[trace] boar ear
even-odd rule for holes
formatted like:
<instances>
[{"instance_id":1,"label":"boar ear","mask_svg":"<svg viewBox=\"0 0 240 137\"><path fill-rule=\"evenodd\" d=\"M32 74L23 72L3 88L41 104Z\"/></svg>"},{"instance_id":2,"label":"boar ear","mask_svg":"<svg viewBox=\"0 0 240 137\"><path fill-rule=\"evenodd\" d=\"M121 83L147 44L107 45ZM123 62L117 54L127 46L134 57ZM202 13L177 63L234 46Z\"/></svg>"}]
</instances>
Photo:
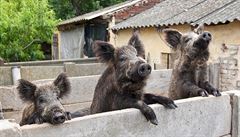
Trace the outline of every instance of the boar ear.
<instances>
[{"instance_id":1,"label":"boar ear","mask_svg":"<svg viewBox=\"0 0 240 137\"><path fill-rule=\"evenodd\" d=\"M129 47L130 45L134 47L137 51L138 56L140 56L144 58L145 58L145 52L144 45L143 45L141 40L139 38L139 32L137 31L135 31L129 41L128 43Z\"/></svg>"},{"instance_id":2,"label":"boar ear","mask_svg":"<svg viewBox=\"0 0 240 137\"><path fill-rule=\"evenodd\" d=\"M113 62L114 58L114 54L115 50L114 46L106 42L102 41L95 41L94 44L93 50L96 56L101 62L106 63Z\"/></svg>"},{"instance_id":3,"label":"boar ear","mask_svg":"<svg viewBox=\"0 0 240 137\"><path fill-rule=\"evenodd\" d=\"M204 25L203 24L199 25L196 29L195 27L194 32L198 34L202 34L204 30Z\"/></svg>"},{"instance_id":4,"label":"boar ear","mask_svg":"<svg viewBox=\"0 0 240 137\"><path fill-rule=\"evenodd\" d=\"M37 86L34 84L26 80L22 79L20 79L18 84L17 89L21 99L24 101L34 101L34 96Z\"/></svg>"},{"instance_id":5,"label":"boar ear","mask_svg":"<svg viewBox=\"0 0 240 137\"><path fill-rule=\"evenodd\" d=\"M174 29L165 29L163 30L164 36L164 37L166 41L169 45L171 48L176 49L177 49L177 47L180 43L182 35L180 32Z\"/></svg>"},{"instance_id":6,"label":"boar ear","mask_svg":"<svg viewBox=\"0 0 240 137\"><path fill-rule=\"evenodd\" d=\"M67 73L61 73L61 75L60 73L56 79L55 79L53 83L60 91L59 98L63 98L62 97L69 94L71 90L71 87L70 82L66 74Z\"/></svg>"}]
</instances>

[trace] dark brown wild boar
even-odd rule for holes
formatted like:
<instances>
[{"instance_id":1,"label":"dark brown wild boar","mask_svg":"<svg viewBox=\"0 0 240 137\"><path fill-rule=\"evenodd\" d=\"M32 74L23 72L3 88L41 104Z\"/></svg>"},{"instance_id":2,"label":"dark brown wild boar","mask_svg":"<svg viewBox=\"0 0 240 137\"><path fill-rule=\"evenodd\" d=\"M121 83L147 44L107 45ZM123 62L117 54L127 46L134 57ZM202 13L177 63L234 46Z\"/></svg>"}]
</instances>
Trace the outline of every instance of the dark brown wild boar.
<instances>
[{"instance_id":1,"label":"dark brown wild boar","mask_svg":"<svg viewBox=\"0 0 240 137\"><path fill-rule=\"evenodd\" d=\"M175 50L177 55L176 59L174 63L173 71L169 91L169 97L173 99L179 99L197 96L208 96L209 93L215 96L219 96L221 95L218 89L214 88L207 80L207 63L209 56L209 49L208 47L212 37L211 33L203 31L203 26L200 26L192 32L187 33L183 34L176 30L172 29L164 29L165 39L171 47Z\"/></svg>"},{"instance_id":2,"label":"dark brown wild boar","mask_svg":"<svg viewBox=\"0 0 240 137\"><path fill-rule=\"evenodd\" d=\"M91 115L92 114L122 109L129 108L136 108L140 110L146 118L149 121L157 126L158 122L156 116L152 108L147 105L149 104L158 103L164 105L165 107L173 109L177 107L172 100L166 97L159 96L152 94L148 93L144 93L143 89L145 85L151 71L151 67L143 58L145 54L144 48L142 43L139 39L138 34L135 32L129 41L128 45L118 48L114 48L114 46L106 42L100 41L95 42L94 50L95 54L99 59L102 62L107 64L107 68L101 76L95 89L94 96L91 106L90 111Z\"/></svg>"},{"instance_id":3,"label":"dark brown wild boar","mask_svg":"<svg viewBox=\"0 0 240 137\"><path fill-rule=\"evenodd\" d=\"M52 83L47 84L43 84L38 86L26 80L20 79L19 82L17 89L19 93L20 97L24 102L28 102L29 104L24 108L20 125L33 124L40 124L46 122L53 124L58 124L62 123L66 120L70 120L71 116L69 112L65 112L63 106L60 101L60 98L64 97L70 93L70 83L65 73L61 73Z\"/></svg>"}]
</instances>

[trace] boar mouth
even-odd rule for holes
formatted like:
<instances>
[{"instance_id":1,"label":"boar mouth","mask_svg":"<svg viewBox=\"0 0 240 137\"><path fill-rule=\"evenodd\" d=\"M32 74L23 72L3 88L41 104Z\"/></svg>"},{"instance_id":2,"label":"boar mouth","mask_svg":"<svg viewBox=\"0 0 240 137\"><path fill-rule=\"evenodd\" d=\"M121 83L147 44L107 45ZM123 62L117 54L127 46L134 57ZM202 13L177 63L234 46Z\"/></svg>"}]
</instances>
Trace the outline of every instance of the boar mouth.
<instances>
[{"instance_id":1,"label":"boar mouth","mask_svg":"<svg viewBox=\"0 0 240 137\"><path fill-rule=\"evenodd\" d=\"M143 80L147 79L151 72L151 66L149 64L145 63L142 63L138 65L131 70L127 72L127 77L133 82L139 82Z\"/></svg>"},{"instance_id":2,"label":"boar mouth","mask_svg":"<svg viewBox=\"0 0 240 137\"><path fill-rule=\"evenodd\" d=\"M201 38L194 43L194 47L198 48L199 49L203 49L201 50L206 49L207 49L209 44L211 40L206 40Z\"/></svg>"},{"instance_id":3,"label":"boar mouth","mask_svg":"<svg viewBox=\"0 0 240 137\"><path fill-rule=\"evenodd\" d=\"M47 115L48 116L44 116L44 120L45 119L48 121L50 121L48 122L54 125L57 125L65 122L66 118L64 111L60 110L55 108L56 109L52 109Z\"/></svg>"},{"instance_id":4,"label":"boar mouth","mask_svg":"<svg viewBox=\"0 0 240 137\"><path fill-rule=\"evenodd\" d=\"M64 123L66 119L65 114L62 112L55 112L52 117L52 121L51 119L52 124L56 125L59 124Z\"/></svg>"}]
</instances>

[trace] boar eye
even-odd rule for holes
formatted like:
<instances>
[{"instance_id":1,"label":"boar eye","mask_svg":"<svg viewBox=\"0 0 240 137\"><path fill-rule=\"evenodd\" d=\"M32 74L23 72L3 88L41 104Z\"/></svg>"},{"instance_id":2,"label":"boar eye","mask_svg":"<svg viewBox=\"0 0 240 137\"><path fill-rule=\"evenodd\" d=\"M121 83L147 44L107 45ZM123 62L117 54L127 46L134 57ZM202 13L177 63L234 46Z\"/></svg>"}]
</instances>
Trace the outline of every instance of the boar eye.
<instances>
[{"instance_id":1,"label":"boar eye","mask_svg":"<svg viewBox=\"0 0 240 137\"><path fill-rule=\"evenodd\" d=\"M57 100L59 100L59 97L57 95Z\"/></svg>"},{"instance_id":2,"label":"boar eye","mask_svg":"<svg viewBox=\"0 0 240 137\"><path fill-rule=\"evenodd\" d=\"M45 99L43 97L39 97L38 101L40 104L45 102Z\"/></svg>"},{"instance_id":3,"label":"boar eye","mask_svg":"<svg viewBox=\"0 0 240 137\"><path fill-rule=\"evenodd\" d=\"M187 40L186 38L184 42L187 43L191 40L191 38L187 38Z\"/></svg>"},{"instance_id":4,"label":"boar eye","mask_svg":"<svg viewBox=\"0 0 240 137\"><path fill-rule=\"evenodd\" d=\"M127 58L125 57L121 57L120 56L119 61L122 62L126 61Z\"/></svg>"}]
</instances>

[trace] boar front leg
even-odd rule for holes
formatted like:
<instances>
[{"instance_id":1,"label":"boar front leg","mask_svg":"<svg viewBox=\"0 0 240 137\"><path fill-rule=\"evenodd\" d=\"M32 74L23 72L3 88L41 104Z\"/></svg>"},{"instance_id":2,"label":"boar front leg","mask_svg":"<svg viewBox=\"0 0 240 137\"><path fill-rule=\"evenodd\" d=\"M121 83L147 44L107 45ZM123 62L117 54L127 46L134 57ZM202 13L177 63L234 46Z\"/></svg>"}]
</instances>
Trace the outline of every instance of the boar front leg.
<instances>
[{"instance_id":1,"label":"boar front leg","mask_svg":"<svg viewBox=\"0 0 240 137\"><path fill-rule=\"evenodd\" d=\"M67 120L71 120L72 118L72 117L70 112L65 112L66 121Z\"/></svg>"},{"instance_id":2,"label":"boar front leg","mask_svg":"<svg viewBox=\"0 0 240 137\"><path fill-rule=\"evenodd\" d=\"M165 97L152 94L148 93L145 93L144 96L144 102L148 104L152 104L157 103L161 104L167 108L173 109L177 108L177 106L172 99Z\"/></svg>"},{"instance_id":3,"label":"boar front leg","mask_svg":"<svg viewBox=\"0 0 240 137\"><path fill-rule=\"evenodd\" d=\"M158 124L158 121L154 112L152 108L147 105L146 103L141 100L140 100L126 96L122 97L118 97L116 106L118 107L118 109L132 108L136 108L139 109L146 118L148 120L153 124L156 125Z\"/></svg>"},{"instance_id":4,"label":"boar front leg","mask_svg":"<svg viewBox=\"0 0 240 137\"><path fill-rule=\"evenodd\" d=\"M32 114L28 117L24 119L21 120L20 125L21 126L28 124L40 124L44 123L44 119L41 117L40 116L38 113L34 113Z\"/></svg>"},{"instance_id":5,"label":"boar front leg","mask_svg":"<svg viewBox=\"0 0 240 137\"><path fill-rule=\"evenodd\" d=\"M221 95L220 91L212 86L207 80L207 64L205 64L199 68L198 73L198 83L200 87L206 90L207 90L208 93L213 95L214 96L221 96Z\"/></svg>"},{"instance_id":6,"label":"boar front leg","mask_svg":"<svg viewBox=\"0 0 240 137\"><path fill-rule=\"evenodd\" d=\"M206 90L199 87L193 83L189 81L185 81L182 85L182 90L190 97L201 96L206 97L208 96L208 92Z\"/></svg>"}]
</instances>

